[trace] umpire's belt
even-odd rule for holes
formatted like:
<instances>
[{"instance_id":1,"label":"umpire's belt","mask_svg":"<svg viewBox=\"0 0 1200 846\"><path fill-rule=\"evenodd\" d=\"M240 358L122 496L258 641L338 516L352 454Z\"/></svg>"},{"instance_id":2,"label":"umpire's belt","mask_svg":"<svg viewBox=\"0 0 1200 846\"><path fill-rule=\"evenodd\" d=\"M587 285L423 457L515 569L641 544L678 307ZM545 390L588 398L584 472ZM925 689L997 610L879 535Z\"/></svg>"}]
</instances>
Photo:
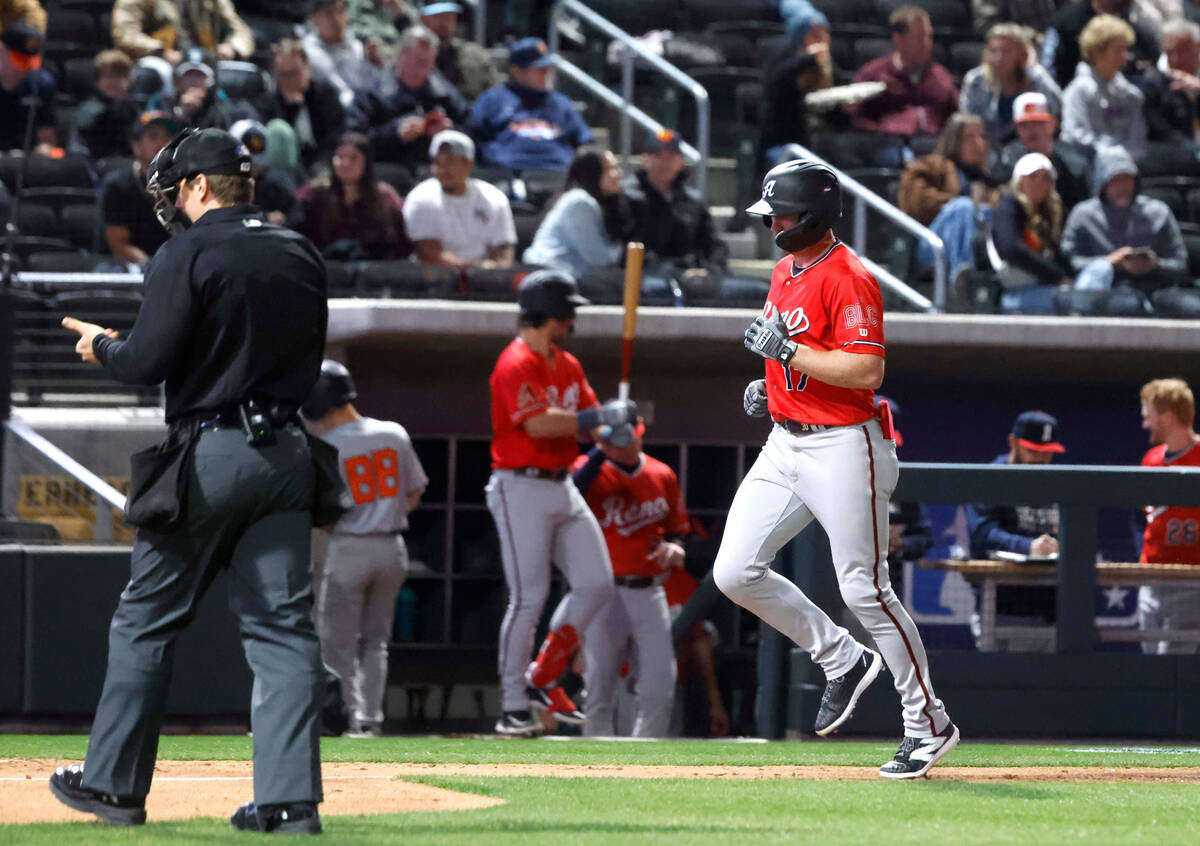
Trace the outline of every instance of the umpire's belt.
<instances>
[{"instance_id":1,"label":"umpire's belt","mask_svg":"<svg viewBox=\"0 0 1200 846\"><path fill-rule=\"evenodd\" d=\"M510 472L526 477L558 481L562 481L566 479L569 471L565 468L553 469L549 469L534 467L521 467L515 468Z\"/></svg>"},{"instance_id":2,"label":"umpire's belt","mask_svg":"<svg viewBox=\"0 0 1200 846\"><path fill-rule=\"evenodd\" d=\"M643 589L656 586L662 583L658 577L654 576L614 576L614 584L621 587L636 589Z\"/></svg>"},{"instance_id":3,"label":"umpire's belt","mask_svg":"<svg viewBox=\"0 0 1200 846\"><path fill-rule=\"evenodd\" d=\"M837 427L826 425L808 423L786 419L781 419L774 422L786 430L789 434L796 435L800 435L826 431Z\"/></svg>"}]
</instances>

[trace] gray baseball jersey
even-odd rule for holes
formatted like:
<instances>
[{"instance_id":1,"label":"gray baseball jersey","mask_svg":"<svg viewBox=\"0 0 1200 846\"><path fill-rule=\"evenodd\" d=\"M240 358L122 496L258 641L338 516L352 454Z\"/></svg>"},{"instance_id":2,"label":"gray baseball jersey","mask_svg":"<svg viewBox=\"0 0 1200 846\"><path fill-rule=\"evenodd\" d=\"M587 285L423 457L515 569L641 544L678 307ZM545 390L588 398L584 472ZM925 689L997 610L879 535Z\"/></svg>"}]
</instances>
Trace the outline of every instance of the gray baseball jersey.
<instances>
[{"instance_id":1,"label":"gray baseball jersey","mask_svg":"<svg viewBox=\"0 0 1200 846\"><path fill-rule=\"evenodd\" d=\"M333 533L358 535L395 533L408 528L406 500L407 493L425 488L428 479L413 448L407 431L398 423L365 417L359 420L341 425L323 435L323 439L338 448L341 471L356 506L340 519Z\"/></svg>"}]
</instances>

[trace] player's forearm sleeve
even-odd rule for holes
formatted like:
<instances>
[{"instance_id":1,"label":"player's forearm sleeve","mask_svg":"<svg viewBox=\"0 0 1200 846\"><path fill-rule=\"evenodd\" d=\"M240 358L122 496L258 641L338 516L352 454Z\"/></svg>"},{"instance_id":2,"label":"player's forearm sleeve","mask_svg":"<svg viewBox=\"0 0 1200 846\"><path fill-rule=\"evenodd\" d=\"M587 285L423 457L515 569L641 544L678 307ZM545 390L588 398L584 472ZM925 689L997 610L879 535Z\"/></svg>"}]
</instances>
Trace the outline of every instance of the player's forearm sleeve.
<instances>
[{"instance_id":1,"label":"player's forearm sleeve","mask_svg":"<svg viewBox=\"0 0 1200 846\"><path fill-rule=\"evenodd\" d=\"M587 462L572 473L572 480L576 487L582 495L586 495L591 486L597 479L606 457L598 447L593 449L589 452Z\"/></svg>"}]
</instances>

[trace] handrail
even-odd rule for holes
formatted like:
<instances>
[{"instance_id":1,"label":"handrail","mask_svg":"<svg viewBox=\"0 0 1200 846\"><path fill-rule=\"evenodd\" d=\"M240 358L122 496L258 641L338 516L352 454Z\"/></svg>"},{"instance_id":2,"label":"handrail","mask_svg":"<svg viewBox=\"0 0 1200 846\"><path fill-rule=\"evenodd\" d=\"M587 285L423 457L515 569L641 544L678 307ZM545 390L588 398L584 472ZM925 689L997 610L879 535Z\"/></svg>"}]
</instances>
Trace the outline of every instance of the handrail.
<instances>
[{"instance_id":1,"label":"handrail","mask_svg":"<svg viewBox=\"0 0 1200 846\"><path fill-rule=\"evenodd\" d=\"M628 33L577 0L556 0L550 16L549 33L549 47L555 59L555 64L609 104L621 109L621 154L627 162L632 150L631 120L635 120L646 128L656 132L664 128L633 106L633 64L635 54L653 68L681 87L695 99L697 111L697 141L696 158L684 153L697 164L696 186L702 197L706 192L707 162L710 151L711 104L707 90L699 83L665 60L647 50ZM569 11L625 47L622 53L622 96L617 103L596 91L594 86L583 82L567 68L584 73L558 54L559 34L558 17L563 10Z\"/></svg>"},{"instance_id":2,"label":"handrail","mask_svg":"<svg viewBox=\"0 0 1200 846\"><path fill-rule=\"evenodd\" d=\"M18 421L7 420L5 427L51 462L76 479L121 514L125 514L126 497L26 424Z\"/></svg>"},{"instance_id":3,"label":"handrail","mask_svg":"<svg viewBox=\"0 0 1200 846\"><path fill-rule=\"evenodd\" d=\"M77 285L82 284L93 284L115 286L141 286L144 277L140 272L118 273L110 273L31 271L22 271L14 274L14 283L22 285L44 284L48 285L59 284Z\"/></svg>"},{"instance_id":4,"label":"handrail","mask_svg":"<svg viewBox=\"0 0 1200 846\"><path fill-rule=\"evenodd\" d=\"M945 264L945 246L941 238L933 232L828 161L800 144L789 143L806 156L831 168L837 175L842 188L855 195L853 247L861 254L865 252L866 230L866 211L864 204L869 205L892 222L930 244L933 254L934 290L933 305L940 311L945 311L947 295L947 270Z\"/></svg>"},{"instance_id":5,"label":"handrail","mask_svg":"<svg viewBox=\"0 0 1200 846\"><path fill-rule=\"evenodd\" d=\"M465 2L473 8L473 36L472 40L478 44L486 46L487 0L465 0Z\"/></svg>"}]
</instances>

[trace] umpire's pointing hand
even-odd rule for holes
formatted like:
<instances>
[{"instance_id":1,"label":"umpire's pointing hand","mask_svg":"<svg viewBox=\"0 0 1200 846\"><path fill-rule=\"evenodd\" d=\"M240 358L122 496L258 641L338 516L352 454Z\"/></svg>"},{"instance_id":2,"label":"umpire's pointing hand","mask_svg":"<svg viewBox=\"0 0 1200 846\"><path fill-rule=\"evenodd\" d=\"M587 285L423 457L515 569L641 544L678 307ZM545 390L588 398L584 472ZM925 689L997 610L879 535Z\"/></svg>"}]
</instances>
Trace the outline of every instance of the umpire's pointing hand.
<instances>
[{"instance_id":1,"label":"umpire's pointing hand","mask_svg":"<svg viewBox=\"0 0 1200 846\"><path fill-rule=\"evenodd\" d=\"M102 327L98 325L82 321L69 316L62 319L61 324L64 328L78 333L80 337L75 347L75 351L85 363L98 363L93 352L93 342L95 337L101 334L114 339L118 337L116 330Z\"/></svg>"}]
</instances>

